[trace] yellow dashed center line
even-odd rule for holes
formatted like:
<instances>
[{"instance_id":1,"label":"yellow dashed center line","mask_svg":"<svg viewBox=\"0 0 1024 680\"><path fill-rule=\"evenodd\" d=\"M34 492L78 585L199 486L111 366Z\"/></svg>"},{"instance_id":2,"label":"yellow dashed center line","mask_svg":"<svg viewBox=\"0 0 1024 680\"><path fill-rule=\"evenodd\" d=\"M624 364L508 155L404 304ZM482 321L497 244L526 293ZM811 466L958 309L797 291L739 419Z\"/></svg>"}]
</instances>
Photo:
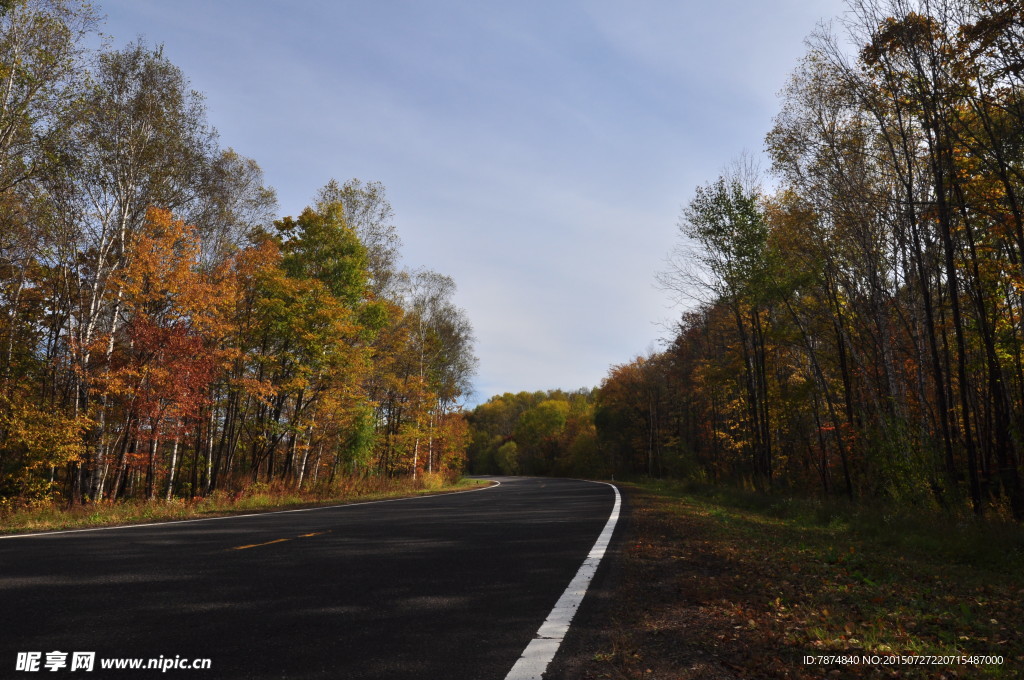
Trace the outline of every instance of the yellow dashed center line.
<instances>
[{"instance_id":1,"label":"yellow dashed center line","mask_svg":"<svg viewBox=\"0 0 1024 680\"><path fill-rule=\"evenodd\" d=\"M240 546L232 548L234 550L239 550L269 545L287 541L292 539L282 538L263 543Z\"/></svg>"},{"instance_id":2,"label":"yellow dashed center line","mask_svg":"<svg viewBox=\"0 0 1024 680\"><path fill-rule=\"evenodd\" d=\"M251 548L260 547L293 540L289 538L282 538L262 543L256 544L252 544L230 548L232 550L241 550ZM331 530L308 533L297 536L300 538L311 537L325 534L331 532Z\"/></svg>"}]
</instances>

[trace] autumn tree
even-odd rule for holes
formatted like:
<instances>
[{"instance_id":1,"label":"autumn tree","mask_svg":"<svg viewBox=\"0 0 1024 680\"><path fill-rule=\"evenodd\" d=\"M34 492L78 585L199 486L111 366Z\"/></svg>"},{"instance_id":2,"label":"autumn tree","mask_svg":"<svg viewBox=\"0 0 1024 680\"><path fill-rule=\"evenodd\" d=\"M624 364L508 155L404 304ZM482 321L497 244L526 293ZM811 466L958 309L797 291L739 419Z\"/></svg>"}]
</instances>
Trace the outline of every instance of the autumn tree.
<instances>
[{"instance_id":1,"label":"autumn tree","mask_svg":"<svg viewBox=\"0 0 1024 680\"><path fill-rule=\"evenodd\" d=\"M140 41L120 49L88 50L83 39L99 26L94 8L73 0L11 0L0 4L0 370L0 500L60 498L73 504L130 497L201 495L258 481L326 492L355 475L459 474L469 438L462 406L475 366L471 324L454 302L454 280L425 269L401 270L394 212L380 182L330 182L316 194L314 205L295 217L276 218L276 198L255 161L220 146L207 121L203 98L159 48Z\"/></svg>"},{"instance_id":2,"label":"autumn tree","mask_svg":"<svg viewBox=\"0 0 1024 680\"><path fill-rule=\"evenodd\" d=\"M678 251L660 278L664 286L682 293L699 285L731 309L738 338L737 349L741 359L750 443L751 468L758 485L770 485L773 473L772 456L772 417L768 378L765 317L772 312L766 292L771 290L768 226L762 213L760 191L752 170L741 164L709 185L697 188L694 198L686 208L680 222L680 232L697 245L698 250L687 255L700 266L690 274L688 262L678 262L683 253Z\"/></svg>"}]
</instances>

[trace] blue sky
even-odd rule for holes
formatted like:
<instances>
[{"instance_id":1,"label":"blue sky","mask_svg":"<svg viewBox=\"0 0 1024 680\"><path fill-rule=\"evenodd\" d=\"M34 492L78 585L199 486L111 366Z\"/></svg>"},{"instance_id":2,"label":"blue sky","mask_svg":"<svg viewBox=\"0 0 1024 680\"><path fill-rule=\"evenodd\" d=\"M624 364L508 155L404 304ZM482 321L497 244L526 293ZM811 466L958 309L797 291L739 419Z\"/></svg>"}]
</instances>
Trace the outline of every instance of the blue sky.
<instances>
[{"instance_id":1,"label":"blue sky","mask_svg":"<svg viewBox=\"0 0 1024 680\"><path fill-rule=\"evenodd\" d=\"M459 287L456 301L473 320L480 364L474 403L500 392L597 386L609 368L647 350L679 312L653 282L676 238L678 215L697 185L708 182L743 151L758 156L778 105L776 96L805 49L803 41L820 21L842 15L842 0L721 0L717 2L532 0L514 2L383 0L367 3L336 0L101 0L106 32L118 47L140 36L158 44L206 98L210 123L219 130L222 144L258 161L278 193L282 214L297 214L330 178L383 182L394 208L406 266L426 267L454 277Z\"/></svg>"}]
</instances>

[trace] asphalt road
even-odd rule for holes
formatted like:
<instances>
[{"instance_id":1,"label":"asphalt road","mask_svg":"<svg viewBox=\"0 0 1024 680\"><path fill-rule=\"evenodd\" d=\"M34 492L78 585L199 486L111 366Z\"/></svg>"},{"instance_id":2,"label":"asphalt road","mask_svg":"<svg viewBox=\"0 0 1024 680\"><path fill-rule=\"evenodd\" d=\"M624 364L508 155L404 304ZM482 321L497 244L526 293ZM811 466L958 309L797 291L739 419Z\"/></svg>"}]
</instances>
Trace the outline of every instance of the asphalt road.
<instances>
[{"instance_id":1,"label":"asphalt road","mask_svg":"<svg viewBox=\"0 0 1024 680\"><path fill-rule=\"evenodd\" d=\"M309 511L0 540L0 677L31 677L227 679L271 678L504 679L581 564L607 520L613 501L613 490L606 485L559 479L501 478L502 486L473 492ZM210 659L211 668L158 671L102 670L99 660L113 658ZM96 652L95 671L45 670L46 652ZM42 652L39 672L16 672L18 652Z\"/></svg>"}]
</instances>

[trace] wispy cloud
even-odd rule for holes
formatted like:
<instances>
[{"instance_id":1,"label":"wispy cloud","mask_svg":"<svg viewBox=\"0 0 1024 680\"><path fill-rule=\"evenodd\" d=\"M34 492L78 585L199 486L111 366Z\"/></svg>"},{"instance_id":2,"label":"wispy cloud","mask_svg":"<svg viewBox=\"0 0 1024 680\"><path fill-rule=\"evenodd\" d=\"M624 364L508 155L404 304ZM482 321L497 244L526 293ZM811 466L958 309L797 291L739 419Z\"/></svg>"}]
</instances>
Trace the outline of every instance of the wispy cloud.
<instances>
[{"instance_id":1,"label":"wispy cloud","mask_svg":"<svg viewBox=\"0 0 1024 680\"><path fill-rule=\"evenodd\" d=\"M166 52L207 95L210 116L226 143L258 160L279 192L284 212L297 213L329 177L382 180L395 207L407 263L451 274L460 286L457 298L474 323L481 360L477 399L494 392L596 385L608 367L644 350L658 333L655 323L670 318L666 296L654 288L654 274L673 243L679 211L694 190L744 149L759 151L775 108L774 96L803 50L801 42L818 20L841 11L839 0L817 2L732 0L712 4L610 1L487 3L393 1L381 3L306 2L105 0L109 31L122 43L141 33L166 45Z\"/></svg>"}]
</instances>

